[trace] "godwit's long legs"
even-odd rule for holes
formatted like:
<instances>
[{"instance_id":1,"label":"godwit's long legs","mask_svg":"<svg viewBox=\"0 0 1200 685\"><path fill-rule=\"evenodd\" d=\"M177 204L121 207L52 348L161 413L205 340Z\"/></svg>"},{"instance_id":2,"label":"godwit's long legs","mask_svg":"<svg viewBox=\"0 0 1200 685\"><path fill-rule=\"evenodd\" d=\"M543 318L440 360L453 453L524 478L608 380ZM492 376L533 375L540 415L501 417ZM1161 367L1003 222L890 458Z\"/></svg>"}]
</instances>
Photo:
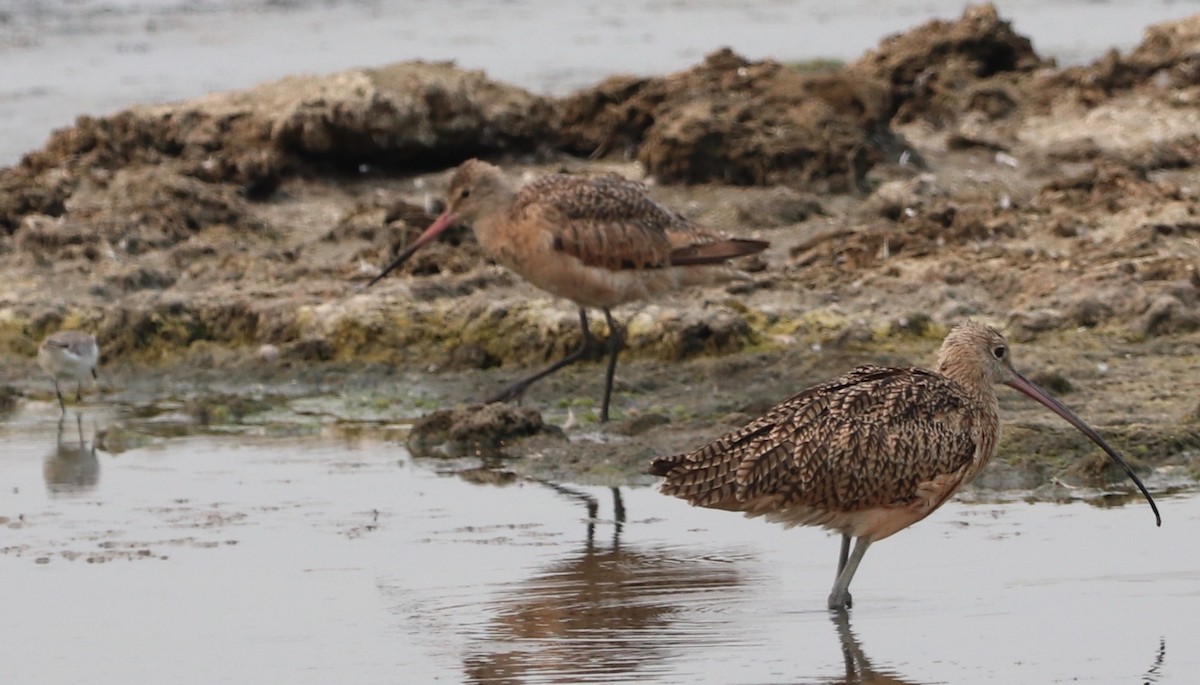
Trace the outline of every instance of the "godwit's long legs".
<instances>
[{"instance_id":1,"label":"godwit's long legs","mask_svg":"<svg viewBox=\"0 0 1200 685\"><path fill-rule=\"evenodd\" d=\"M521 397L528 387L537 381L567 366L575 363L589 356L595 347L597 342L589 327L586 310L580 306L578 311L582 335L581 345L574 351L536 373L515 382L505 387L496 393L485 398L483 402L487 404L512 400Z\"/></svg>"}]
</instances>

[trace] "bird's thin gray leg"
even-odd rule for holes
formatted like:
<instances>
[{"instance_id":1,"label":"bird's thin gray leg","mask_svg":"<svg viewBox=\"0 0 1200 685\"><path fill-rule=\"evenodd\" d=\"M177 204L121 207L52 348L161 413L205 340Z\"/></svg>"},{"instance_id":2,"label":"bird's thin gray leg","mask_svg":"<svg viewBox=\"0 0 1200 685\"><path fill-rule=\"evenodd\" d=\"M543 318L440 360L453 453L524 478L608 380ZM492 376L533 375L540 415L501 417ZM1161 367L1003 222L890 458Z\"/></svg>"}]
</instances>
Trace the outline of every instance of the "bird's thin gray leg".
<instances>
[{"instance_id":1,"label":"bird's thin gray leg","mask_svg":"<svg viewBox=\"0 0 1200 685\"><path fill-rule=\"evenodd\" d=\"M852 603L848 588L860 562L871 542L869 538L864 536L857 538L853 551L848 557L845 565L839 573L828 600L828 609L842 611L850 608Z\"/></svg>"},{"instance_id":2,"label":"bird's thin gray leg","mask_svg":"<svg viewBox=\"0 0 1200 685\"><path fill-rule=\"evenodd\" d=\"M507 386L495 394L483 400L485 404L507 401L518 398L535 382L555 372L564 367L574 363L587 356L595 345L596 341L589 328L585 310L581 306L579 313L583 337L582 343L578 349L542 370L532 375Z\"/></svg>"},{"instance_id":3,"label":"bird's thin gray leg","mask_svg":"<svg viewBox=\"0 0 1200 685\"><path fill-rule=\"evenodd\" d=\"M57 398L60 404L60 408L63 416L65 416L66 412L65 401L63 397L58 383L56 378L51 380L53 380Z\"/></svg>"},{"instance_id":4,"label":"bird's thin gray leg","mask_svg":"<svg viewBox=\"0 0 1200 685\"><path fill-rule=\"evenodd\" d=\"M618 356L624 342L625 333L623 328L615 322L609 310L604 307L603 311L610 332L609 343L609 358L606 372L604 392L600 416L600 422L608 422L609 414L609 408Z\"/></svg>"},{"instance_id":5,"label":"bird's thin gray leg","mask_svg":"<svg viewBox=\"0 0 1200 685\"><path fill-rule=\"evenodd\" d=\"M840 575L845 567L849 554L850 550L851 536L844 534L842 536L839 560L837 568L837 574Z\"/></svg>"}]
</instances>

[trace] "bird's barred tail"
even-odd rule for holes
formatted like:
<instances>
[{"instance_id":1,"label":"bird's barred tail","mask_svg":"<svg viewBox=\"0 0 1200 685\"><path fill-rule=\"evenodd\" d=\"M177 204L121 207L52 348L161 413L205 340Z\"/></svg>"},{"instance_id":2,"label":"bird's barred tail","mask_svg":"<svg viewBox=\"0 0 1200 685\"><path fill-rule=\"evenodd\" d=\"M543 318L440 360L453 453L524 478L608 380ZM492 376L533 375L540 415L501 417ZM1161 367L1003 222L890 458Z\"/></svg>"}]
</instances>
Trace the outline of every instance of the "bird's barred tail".
<instances>
[{"instance_id":1,"label":"bird's barred tail","mask_svg":"<svg viewBox=\"0 0 1200 685\"><path fill-rule=\"evenodd\" d=\"M694 452L661 457L653 460L649 470L651 474L665 477L659 488L663 494L678 497L698 506L722 506L736 499L736 472L738 461L723 454L717 444L711 444Z\"/></svg>"},{"instance_id":2,"label":"bird's barred tail","mask_svg":"<svg viewBox=\"0 0 1200 685\"><path fill-rule=\"evenodd\" d=\"M660 457L653 460L649 468L649 474L657 476L666 476L677 466L685 461L688 455L684 453L664 457Z\"/></svg>"}]
</instances>

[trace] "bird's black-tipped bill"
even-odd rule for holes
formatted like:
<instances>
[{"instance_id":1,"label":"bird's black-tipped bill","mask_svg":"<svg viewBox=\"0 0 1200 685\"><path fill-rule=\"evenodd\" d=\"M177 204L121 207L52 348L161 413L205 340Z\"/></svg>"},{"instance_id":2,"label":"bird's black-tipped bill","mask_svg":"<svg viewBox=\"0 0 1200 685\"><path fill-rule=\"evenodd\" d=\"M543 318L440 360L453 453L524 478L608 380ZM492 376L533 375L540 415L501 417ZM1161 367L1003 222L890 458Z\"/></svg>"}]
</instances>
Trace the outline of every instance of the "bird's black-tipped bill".
<instances>
[{"instance_id":1,"label":"bird's black-tipped bill","mask_svg":"<svg viewBox=\"0 0 1200 685\"><path fill-rule=\"evenodd\" d=\"M1103 450L1121 467L1142 493L1150 505L1156 518L1156 524L1161 527L1161 517L1155 502L1145 486L1125 460L1099 434L1063 405L1050 395L1015 371L1014 377L1006 383L1008 385L1042 404L1057 414L1089 438Z\"/></svg>"},{"instance_id":2,"label":"bird's black-tipped bill","mask_svg":"<svg viewBox=\"0 0 1200 685\"><path fill-rule=\"evenodd\" d=\"M456 216L448 212L443 212L435 220L419 237L402 252L384 269L365 286L370 287L385 277L392 271L402 265L421 247L435 239L444 231L455 223Z\"/></svg>"}]
</instances>

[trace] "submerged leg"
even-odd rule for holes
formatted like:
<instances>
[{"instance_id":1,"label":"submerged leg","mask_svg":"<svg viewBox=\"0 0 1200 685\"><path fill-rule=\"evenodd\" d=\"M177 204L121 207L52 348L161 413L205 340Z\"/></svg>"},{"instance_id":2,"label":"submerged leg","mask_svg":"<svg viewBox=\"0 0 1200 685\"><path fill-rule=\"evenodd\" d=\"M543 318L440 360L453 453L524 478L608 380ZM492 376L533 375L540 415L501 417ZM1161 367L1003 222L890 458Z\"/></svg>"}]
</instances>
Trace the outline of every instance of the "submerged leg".
<instances>
[{"instance_id":1,"label":"submerged leg","mask_svg":"<svg viewBox=\"0 0 1200 685\"><path fill-rule=\"evenodd\" d=\"M851 600L848 588L856 570L871 541L866 536L857 538L853 551L845 559L845 563L839 563L840 570L828 600L828 609L842 611L851 607ZM844 553L849 541L848 537L844 536L842 549Z\"/></svg>"},{"instance_id":2,"label":"submerged leg","mask_svg":"<svg viewBox=\"0 0 1200 685\"><path fill-rule=\"evenodd\" d=\"M609 417L609 408L618 354L623 345L625 333L623 328L615 322L609 310L605 307L603 310L610 333L609 342L609 358L606 372L604 392L600 416L600 422L607 422Z\"/></svg>"},{"instance_id":3,"label":"submerged leg","mask_svg":"<svg viewBox=\"0 0 1200 685\"><path fill-rule=\"evenodd\" d=\"M507 386L495 394L483 400L485 404L507 401L520 397L530 385L564 367L574 363L587 356L596 343L595 339L590 331L585 310L581 306L579 314L583 337L582 343L578 349L542 370L526 378L520 380Z\"/></svg>"}]
</instances>

